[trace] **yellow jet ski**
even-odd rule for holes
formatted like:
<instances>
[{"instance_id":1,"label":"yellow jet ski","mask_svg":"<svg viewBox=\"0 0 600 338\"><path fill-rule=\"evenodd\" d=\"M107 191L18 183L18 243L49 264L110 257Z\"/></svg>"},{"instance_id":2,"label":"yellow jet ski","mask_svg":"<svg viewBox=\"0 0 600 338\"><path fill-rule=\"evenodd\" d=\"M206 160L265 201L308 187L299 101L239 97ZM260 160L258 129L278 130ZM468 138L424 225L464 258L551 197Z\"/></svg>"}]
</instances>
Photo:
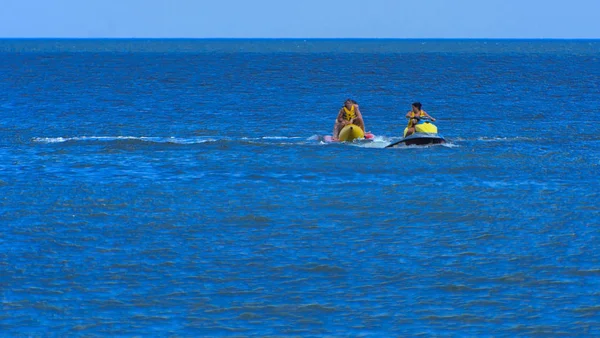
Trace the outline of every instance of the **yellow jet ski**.
<instances>
[{"instance_id":1,"label":"yellow jet ski","mask_svg":"<svg viewBox=\"0 0 600 338\"><path fill-rule=\"evenodd\" d=\"M438 128L432 123L428 121L423 122L415 125L415 132L407 137L406 135L408 130L408 126L404 131L403 137L402 139L387 146L385 148L393 147L401 145L420 145L441 144L446 142L442 136L438 134Z\"/></svg>"}]
</instances>

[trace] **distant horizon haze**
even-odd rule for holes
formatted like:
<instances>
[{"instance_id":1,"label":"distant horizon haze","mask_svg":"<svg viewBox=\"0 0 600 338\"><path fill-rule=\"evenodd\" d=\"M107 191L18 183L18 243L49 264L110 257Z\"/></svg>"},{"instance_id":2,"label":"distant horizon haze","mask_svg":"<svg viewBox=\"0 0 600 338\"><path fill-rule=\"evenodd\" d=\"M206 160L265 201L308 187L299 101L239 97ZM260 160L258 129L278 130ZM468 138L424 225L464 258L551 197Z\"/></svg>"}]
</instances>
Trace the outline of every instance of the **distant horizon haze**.
<instances>
[{"instance_id":1,"label":"distant horizon haze","mask_svg":"<svg viewBox=\"0 0 600 338\"><path fill-rule=\"evenodd\" d=\"M65 38L178 39L349 39L580 39L600 39L600 21L596 18L600 12L600 0L574 0L567 2L550 2L535 0L460 0L456 1L434 0L411 1L375 0L367 2L356 0L310 0L294 3L271 0L242 1L226 0L216 2L201 0L156 0L90 1L64 0L49 1L37 0L4 0L0 18L0 38Z\"/></svg>"}]
</instances>

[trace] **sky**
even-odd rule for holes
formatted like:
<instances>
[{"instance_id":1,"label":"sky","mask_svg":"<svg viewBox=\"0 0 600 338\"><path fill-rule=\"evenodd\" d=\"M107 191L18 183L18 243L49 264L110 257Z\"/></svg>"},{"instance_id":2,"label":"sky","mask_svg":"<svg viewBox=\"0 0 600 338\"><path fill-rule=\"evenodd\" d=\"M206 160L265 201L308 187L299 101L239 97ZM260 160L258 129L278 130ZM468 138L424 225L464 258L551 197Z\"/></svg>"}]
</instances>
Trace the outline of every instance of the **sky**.
<instances>
[{"instance_id":1,"label":"sky","mask_svg":"<svg viewBox=\"0 0 600 338\"><path fill-rule=\"evenodd\" d=\"M0 0L0 37L19 38L51 37L60 38L559 38L600 38L600 0L299 0L295 1L287 0Z\"/></svg>"}]
</instances>

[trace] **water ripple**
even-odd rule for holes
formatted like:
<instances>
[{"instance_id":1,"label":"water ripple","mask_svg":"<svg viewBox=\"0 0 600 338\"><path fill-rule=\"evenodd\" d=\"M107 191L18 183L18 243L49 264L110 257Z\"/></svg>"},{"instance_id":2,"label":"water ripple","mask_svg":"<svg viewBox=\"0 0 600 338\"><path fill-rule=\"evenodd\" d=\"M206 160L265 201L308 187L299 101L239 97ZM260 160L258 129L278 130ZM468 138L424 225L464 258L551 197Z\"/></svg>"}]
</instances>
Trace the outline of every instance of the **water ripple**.
<instances>
[{"instance_id":1,"label":"water ripple","mask_svg":"<svg viewBox=\"0 0 600 338\"><path fill-rule=\"evenodd\" d=\"M597 51L584 42L472 42L404 42L400 41L308 42L293 46L299 41L240 43L251 53L231 53L230 42L217 41L205 46L202 41L150 42L76 42L95 52L57 53L55 42L11 41L1 45L48 52L3 53L0 71L5 75L0 90L6 100L0 106L0 287L0 325L7 336L82 335L130 336L145 335L202 336L518 336L549 335L598 336L600 293L598 242L598 138ZM405 126L404 112L419 98L451 145L380 149L399 137ZM346 144L321 142L331 131L336 111L348 95L358 100L375 142ZM115 47L136 50L154 48L151 53L105 53ZM256 52L268 43L279 53ZM182 53L162 53L175 45Z\"/></svg>"}]
</instances>

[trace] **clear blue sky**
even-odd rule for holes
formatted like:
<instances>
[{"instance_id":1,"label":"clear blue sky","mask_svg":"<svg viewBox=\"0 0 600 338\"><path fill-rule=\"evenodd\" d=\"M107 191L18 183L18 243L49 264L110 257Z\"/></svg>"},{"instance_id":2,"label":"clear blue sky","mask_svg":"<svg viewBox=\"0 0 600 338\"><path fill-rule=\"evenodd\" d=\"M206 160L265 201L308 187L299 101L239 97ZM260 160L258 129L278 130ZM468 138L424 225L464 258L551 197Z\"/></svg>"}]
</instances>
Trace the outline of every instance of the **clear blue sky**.
<instances>
[{"instance_id":1,"label":"clear blue sky","mask_svg":"<svg viewBox=\"0 0 600 338\"><path fill-rule=\"evenodd\" d=\"M178 37L203 38L225 37L349 38L600 38L600 0L307 0L55 0L0 0L0 37L79 37L157 38Z\"/></svg>"}]
</instances>

